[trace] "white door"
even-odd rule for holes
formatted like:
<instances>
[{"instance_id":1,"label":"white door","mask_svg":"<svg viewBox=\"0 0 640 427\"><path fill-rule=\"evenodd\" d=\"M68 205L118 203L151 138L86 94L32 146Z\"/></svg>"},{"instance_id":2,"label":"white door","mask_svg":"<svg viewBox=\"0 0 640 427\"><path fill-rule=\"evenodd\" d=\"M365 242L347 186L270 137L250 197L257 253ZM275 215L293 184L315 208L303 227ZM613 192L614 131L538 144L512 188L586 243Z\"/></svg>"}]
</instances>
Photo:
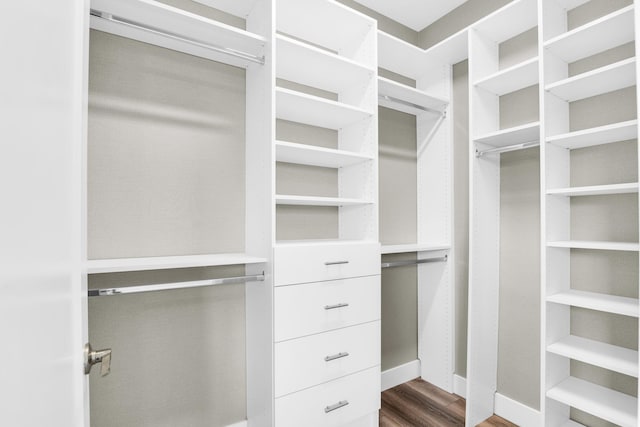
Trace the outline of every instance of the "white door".
<instances>
[{"instance_id":1,"label":"white door","mask_svg":"<svg viewBox=\"0 0 640 427\"><path fill-rule=\"evenodd\" d=\"M80 427L86 425L87 413L86 382L83 372L83 346L86 339L86 287L82 279L82 160L84 131L86 18L89 12L85 0L25 1L0 1L0 16L4 17L0 30L0 217L0 425L22 427Z\"/></svg>"}]
</instances>

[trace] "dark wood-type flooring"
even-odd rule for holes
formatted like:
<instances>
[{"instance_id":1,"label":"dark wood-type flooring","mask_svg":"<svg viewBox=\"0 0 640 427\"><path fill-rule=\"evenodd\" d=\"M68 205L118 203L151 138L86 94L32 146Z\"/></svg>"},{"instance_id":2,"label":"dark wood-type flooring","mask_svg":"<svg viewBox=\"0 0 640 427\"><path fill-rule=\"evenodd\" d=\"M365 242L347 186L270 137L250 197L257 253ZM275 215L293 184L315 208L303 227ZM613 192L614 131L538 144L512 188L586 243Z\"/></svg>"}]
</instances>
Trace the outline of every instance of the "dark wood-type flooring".
<instances>
[{"instance_id":1,"label":"dark wood-type flooring","mask_svg":"<svg viewBox=\"0 0 640 427\"><path fill-rule=\"evenodd\" d=\"M382 392L382 403L380 413L380 427L443 427L464 426L465 418L465 399L453 394L448 393L421 379L416 379ZM495 415L479 425L481 427L516 427L518 426Z\"/></svg>"}]
</instances>

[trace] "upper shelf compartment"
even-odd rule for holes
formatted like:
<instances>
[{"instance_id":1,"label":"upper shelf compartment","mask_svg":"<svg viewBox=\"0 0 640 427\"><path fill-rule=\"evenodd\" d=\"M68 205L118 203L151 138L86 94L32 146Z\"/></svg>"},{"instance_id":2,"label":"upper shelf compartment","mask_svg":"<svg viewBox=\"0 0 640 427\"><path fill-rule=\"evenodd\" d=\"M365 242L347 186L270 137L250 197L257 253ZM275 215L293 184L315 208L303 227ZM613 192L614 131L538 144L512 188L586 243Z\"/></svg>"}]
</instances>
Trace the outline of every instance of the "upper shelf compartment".
<instances>
[{"instance_id":1,"label":"upper shelf compartment","mask_svg":"<svg viewBox=\"0 0 640 427\"><path fill-rule=\"evenodd\" d=\"M376 71L359 63L330 52L279 34L276 38L276 50L277 54L276 67L277 77L298 83L336 93L339 93L370 79Z\"/></svg>"},{"instance_id":2,"label":"upper shelf compartment","mask_svg":"<svg viewBox=\"0 0 640 427\"><path fill-rule=\"evenodd\" d=\"M266 42L264 38L246 31L152 0L91 0L91 28L98 30L177 51L204 58L245 68L252 63L264 63L264 49Z\"/></svg>"},{"instance_id":3,"label":"upper shelf compartment","mask_svg":"<svg viewBox=\"0 0 640 427\"><path fill-rule=\"evenodd\" d=\"M424 92L379 76L378 79L379 105L407 113L415 115L421 114L426 112L439 115L443 114L448 104L448 100L429 95Z\"/></svg>"},{"instance_id":4,"label":"upper shelf compartment","mask_svg":"<svg viewBox=\"0 0 640 427\"><path fill-rule=\"evenodd\" d=\"M629 58L618 62L547 85L546 90L564 100L568 102L572 102L632 86L636 84L636 71L635 58Z\"/></svg>"},{"instance_id":5,"label":"upper shelf compartment","mask_svg":"<svg viewBox=\"0 0 640 427\"><path fill-rule=\"evenodd\" d=\"M536 26L537 24L537 2L533 0L515 0L482 19L472 27L485 38L497 43L501 43L518 35Z\"/></svg>"},{"instance_id":6,"label":"upper shelf compartment","mask_svg":"<svg viewBox=\"0 0 640 427\"><path fill-rule=\"evenodd\" d=\"M334 52L341 56L355 60L369 67L375 67L375 56L372 48L375 35L373 32L376 27L376 21L345 6L334 1L320 0L277 0L276 5L276 15L277 31L325 48ZM331 28L340 28L340 31L332 31Z\"/></svg>"},{"instance_id":7,"label":"upper shelf compartment","mask_svg":"<svg viewBox=\"0 0 640 427\"><path fill-rule=\"evenodd\" d=\"M372 116L371 112L353 106L287 89L278 87L276 90L276 114L277 118L310 125L337 130L343 128Z\"/></svg>"},{"instance_id":8,"label":"upper shelf compartment","mask_svg":"<svg viewBox=\"0 0 640 427\"><path fill-rule=\"evenodd\" d=\"M537 57L535 57L513 66L499 71L491 75L476 82L475 85L488 91L500 96L521 89L531 86L539 82L538 73L538 68L539 62Z\"/></svg>"},{"instance_id":9,"label":"upper shelf compartment","mask_svg":"<svg viewBox=\"0 0 640 427\"><path fill-rule=\"evenodd\" d=\"M578 60L621 45L634 40L634 6L631 5L570 31L548 40L544 45L546 49L566 62L570 63Z\"/></svg>"}]
</instances>

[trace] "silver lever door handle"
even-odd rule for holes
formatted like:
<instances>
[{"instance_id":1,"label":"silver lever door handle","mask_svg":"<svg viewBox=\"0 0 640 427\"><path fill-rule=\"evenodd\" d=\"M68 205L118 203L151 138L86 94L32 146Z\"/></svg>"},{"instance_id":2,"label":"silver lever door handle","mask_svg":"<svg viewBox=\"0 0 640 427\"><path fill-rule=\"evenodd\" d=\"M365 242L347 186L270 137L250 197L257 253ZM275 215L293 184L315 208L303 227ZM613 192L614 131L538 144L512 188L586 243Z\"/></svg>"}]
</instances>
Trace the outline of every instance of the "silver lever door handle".
<instances>
[{"instance_id":1,"label":"silver lever door handle","mask_svg":"<svg viewBox=\"0 0 640 427\"><path fill-rule=\"evenodd\" d=\"M84 358L85 362L84 367L84 371L85 375L89 374L93 365L100 363L101 367L101 376L103 377L109 374L110 372L111 357L112 351L111 349L106 349L94 351L89 343L86 343L84 350Z\"/></svg>"}]
</instances>

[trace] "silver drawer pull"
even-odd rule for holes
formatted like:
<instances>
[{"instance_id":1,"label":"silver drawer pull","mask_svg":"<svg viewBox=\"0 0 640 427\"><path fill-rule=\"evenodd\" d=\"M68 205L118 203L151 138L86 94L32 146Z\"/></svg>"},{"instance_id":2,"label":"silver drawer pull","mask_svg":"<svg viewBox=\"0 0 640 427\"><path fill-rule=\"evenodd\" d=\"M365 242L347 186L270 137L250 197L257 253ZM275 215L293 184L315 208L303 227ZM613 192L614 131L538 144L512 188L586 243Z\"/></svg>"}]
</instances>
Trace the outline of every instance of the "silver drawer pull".
<instances>
[{"instance_id":1,"label":"silver drawer pull","mask_svg":"<svg viewBox=\"0 0 640 427\"><path fill-rule=\"evenodd\" d=\"M347 352L341 352L339 353L334 355L328 356L325 357L325 361L327 362L338 359L343 358L349 356L349 353Z\"/></svg>"},{"instance_id":2,"label":"silver drawer pull","mask_svg":"<svg viewBox=\"0 0 640 427\"><path fill-rule=\"evenodd\" d=\"M344 401L340 401L332 405L326 406L324 410L325 410L325 413L328 413L348 405L350 403L346 400L342 400Z\"/></svg>"},{"instance_id":3,"label":"silver drawer pull","mask_svg":"<svg viewBox=\"0 0 640 427\"><path fill-rule=\"evenodd\" d=\"M329 305L325 305L324 308L326 310L330 310L339 308L348 307L349 305L349 303L337 303L339 304Z\"/></svg>"},{"instance_id":4,"label":"silver drawer pull","mask_svg":"<svg viewBox=\"0 0 640 427\"><path fill-rule=\"evenodd\" d=\"M327 266L335 265L348 264L349 262L348 260L345 260L341 261L330 261L323 263Z\"/></svg>"}]
</instances>

